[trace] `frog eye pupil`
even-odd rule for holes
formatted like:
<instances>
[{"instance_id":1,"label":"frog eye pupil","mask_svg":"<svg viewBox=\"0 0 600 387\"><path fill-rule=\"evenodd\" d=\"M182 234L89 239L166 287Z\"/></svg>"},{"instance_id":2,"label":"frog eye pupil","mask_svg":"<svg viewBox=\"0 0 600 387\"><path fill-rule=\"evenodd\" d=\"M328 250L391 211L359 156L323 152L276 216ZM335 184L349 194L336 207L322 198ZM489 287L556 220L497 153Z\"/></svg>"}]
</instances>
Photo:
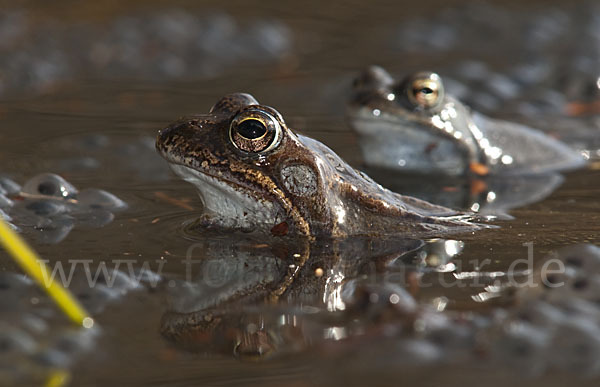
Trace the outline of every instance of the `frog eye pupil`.
<instances>
[{"instance_id":1,"label":"frog eye pupil","mask_svg":"<svg viewBox=\"0 0 600 387\"><path fill-rule=\"evenodd\" d=\"M235 147L244 152L253 153L258 153L265 152L272 149L278 144L281 133L281 127L278 120L270 113L257 108L245 110L234 118L230 125L229 132L229 139Z\"/></svg>"},{"instance_id":2,"label":"frog eye pupil","mask_svg":"<svg viewBox=\"0 0 600 387\"><path fill-rule=\"evenodd\" d=\"M413 86L412 90L409 94L409 98L417 106L428 108L432 107L438 100L439 94L438 88L426 84L422 84L425 82L417 82Z\"/></svg>"},{"instance_id":3,"label":"frog eye pupil","mask_svg":"<svg viewBox=\"0 0 600 387\"><path fill-rule=\"evenodd\" d=\"M424 110L430 110L440 106L444 101L444 88L440 78L437 74L428 72L424 72L414 74L404 79L402 83L398 85L403 95L409 100L401 99L400 102L404 101L409 109Z\"/></svg>"},{"instance_id":4,"label":"frog eye pupil","mask_svg":"<svg viewBox=\"0 0 600 387\"><path fill-rule=\"evenodd\" d=\"M250 140L259 138L265 135L267 129L265 125L261 122L255 119L248 119L238 124L237 131L239 135L245 138Z\"/></svg>"}]
</instances>

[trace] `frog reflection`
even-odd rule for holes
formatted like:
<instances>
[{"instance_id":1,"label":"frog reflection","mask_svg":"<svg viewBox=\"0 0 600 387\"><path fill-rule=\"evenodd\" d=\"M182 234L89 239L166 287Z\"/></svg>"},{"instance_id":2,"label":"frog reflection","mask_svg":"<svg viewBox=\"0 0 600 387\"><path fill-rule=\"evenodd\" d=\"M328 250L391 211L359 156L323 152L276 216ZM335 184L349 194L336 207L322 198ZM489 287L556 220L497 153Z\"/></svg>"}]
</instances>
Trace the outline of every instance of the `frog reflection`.
<instances>
[{"instance_id":1,"label":"frog reflection","mask_svg":"<svg viewBox=\"0 0 600 387\"><path fill-rule=\"evenodd\" d=\"M415 317L416 303L404 288L425 270L436 270L445 266L463 249L459 241L424 242L419 240L374 240L366 239L338 240L330 244L308 244L292 246L274 239L270 242L237 237L225 239L221 238L200 242L198 251L204 251L204 258L193 261L191 281L181 280L169 290L169 311L162 317L161 330L162 335L185 350L222 353L244 358L254 358L300 350L312 342L343 337L354 334L375 320L394 318L407 324ZM373 289L380 289L388 295L381 294L381 300L368 299ZM423 260L428 256L436 260L435 267L423 268ZM393 266L394 275L390 276L386 269ZM380 282L385 277L386 286Z\"/></svg>"},{"instance_id":2,"label":"frog reflection","mask_svg":"<svg viewBox=\"0 0 600 387\"><path fill-rule=\"evenodd\" d=\"M256 360L308 350L312 348L360 367L374 365L366 359L374 355L378 364L397 373L401 367L429 364L472 365L474 361L481 367L507 367L534 376L547 369L588 376L599 374L600 369L597 355L600 351L598 293L598 268L600 264L600 248L589 245L571 246L538 261L531 275L531 286L521 286L530 280L518 276L515 284L505 280L499 287L497 280L485 288L490 297L472 297L483 309L468 307L465 313L450 300L441 298L429 303L415 300L410 284L414 270L406 270L406 282L372 280L372 276L383 273L379 265L389 267L396 260L410 260L429 255L448 269L448 259L460 252L461 243L441 241L432 245L406 241L397 245L371 245L365 240L311 248L310 252L301 248L282 250L277 246L250 240L226 244L221 239L205 243L210 260L217 260L224 264L240 258L228 275L214 273L207 276L220 284L228 283L238 290L217 298L209 296L202 299L205 292L192 289L201 283L183 281L173 288L171 307L179 305L182 296L196 301L197 309L191 304L164 314L161 324L161 334L174 344L189 351L232 356L245 360ZM245 270L259 272L261 266L267 267L263 276L240 276ZM266 281L247 280L244 286L233 285L241 278L272 278ZM206 262L199 261L199 278L206 278ZM483 272L465 273L464 277L487 274ZM299 257L306 253L315 255L306 259ZM503 302L489 303L500 296ZM556 271L561 263L565 270ZM373 268L367 262L377 262ZM553 259L554 266L546 266Z\"/></svg>"},{"instance_id":3,"label":"frog reflection","mask_svg":"<svg viewBox=\"0 0 600 387\"><path fill-rule=\"evenodd\" d=\"M563 176L556 173L527 175L492 176L481 178L472 176L467 177L440 176L433 179L423 179L422 175L405 173L377 168L366 168L367 172L383 185L393 191L405 193L444 206L472 211L478 215L500 219L512 219L511 210L544 200L560 187L564 180Z\"/></svg>"},{"instance_id":4,"label":"frog reflection","mask_svg":"<svg viewBox=\"0 0 600 387\"><path fill-rule=\"evenodd\" d=\"M354 91L347 109L347 115L351 126L358 132L365 161L367 165L420 173L433 173L457 176L465 174L484 175L523 174L534 174L578 168L584 165L584 160L579 154L560 142L534 129L519 124L493 119L471 111L459 101L445 93L441 77L437 73L425 72L414 73L397 83L383 68L372 66L365 71L355 80Z\"/></svg>"}]
</instances>

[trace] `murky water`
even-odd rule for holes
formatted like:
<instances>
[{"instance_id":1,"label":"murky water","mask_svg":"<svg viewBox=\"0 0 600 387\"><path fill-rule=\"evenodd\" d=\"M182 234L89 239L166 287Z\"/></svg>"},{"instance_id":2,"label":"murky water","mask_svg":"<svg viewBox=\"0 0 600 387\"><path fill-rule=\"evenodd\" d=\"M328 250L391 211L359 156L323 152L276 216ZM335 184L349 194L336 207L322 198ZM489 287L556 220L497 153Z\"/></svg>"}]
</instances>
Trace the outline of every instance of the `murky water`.
<instances>
[{"instance_id":1,"label":"murky water","mask_svg":"<svg viewBox=\"0 0 600 387\"><path fill-rule=\"evenodd\" d=\"M413 252L417 246L407 243L361 251L329 247L312 250L301 283L278 305L265 305L260 298L231 303L221 328L192 336L184 345L161 334L168 312L201 309L230 293L264 280L268 286L286 270L291 253L303 254L298 247L261 246L261 240L222 236L191 235L185 226L202 209L194 188L172 174L164 160L154 152L153 139L158 130L182 115L205 112L224 94L236 91L250 92L263 103L278 108L291 128L324 142L354 167L362 168L357 140L344 121L344 108L353 75L364 66L377 62L399 76L414 69L444 70L471 57L466 51L412 53L397 46L399 27L405 22L443 12L439 2L407 5L384 2L281 4L276 2L182 5L200 24L206 19L205 8L228 15L243 36L248 27L269 19L286 31L285 49L256 61L251 49L215 59L215 53L231 49L236 33L213 37L216 47L185 56L179 51L170 52L185 64L208 63L211 71L161 73L156 56L148 54L139 66L149 72L137 72L137 68L99 67L83 72L79 55L70 57L67 49L81 47L72 42L55 42L56 50L66 51L67 71L37 85L32 77L22 84L5 82L0 103L0 172L21 184L41 172L56 172L80 189L93 187L111 192L129 205L104 227L77 225L58 243L44 243L35 229L24 227L22 231L38 252L53 265L115 265L144 267L162 275L156 287L148 283L106 299L88 301L88 305L102 305L94 315L101 329L91 348L79 353L75 362L64 363L75 385L119 384L124 385L336 385L439 384L462 385L466 383L564 385L574 377L573 372L496 362L487 354L454 361L440 361L437 353L417 339L394 340L380 320L362 319L359 327L347 327L351 319L337 320L326 313L328 308L341 311L335 292L323 293L322 284L308 275L319 268L342 272L342 279L363 278L380 285L387 274L424 305L442 309L465 311L464 320L491 315L493 308L478 297L492 281L472 285L472 280L457 281L456 273L504 273L516 259L527 259L532 247L534 262L560 247L581 243L600 244L600 173L594 165L552 181L544 195L509 206L503 218L492 222L500 227L457 237L462 243L447 243L445 253L435 253L429 244L429 260ZM79 21L89 21L97 31L79 37L81 43L113 35L98 32L120 18L160 14L164 8L156 3L130 9L108 4L101 11L73 6L60 26L50 23L42 33L58 28L64 38ZM462 181L431 185L427 177L404 177L385 171L368 172L383 186L469 210L476 201L461 198L454 202L440 192L463 192ZM231 261L241 277L250 271L252 278L210 289L188 287L184 261L191 248L197 249L193 257L205 262L215 260L221 269ZM245 343L232 338L248 327L268 333L266 345L274 355L260 360L239 355ZM27 16L40 23L61 12L49 5L28 10ZM498 44L498 55L490 55L489 65L505 65L509 47ZM487 113L527 121L528 117L500 107L487 109ZM0 252L0 266L3 272L21 272L4 252ZM370 262L394 254L401 257L384 269ZM41 61L44 57L28 37L33 53L27 61ZM415 290L414 276L432 285ZM538 108L530 122L545 123ZM196 279L211 272L202 262ZM577 384L594 384L594 373ZM45 381L47 369L31 379ZM60 327L67 324L59 319L47 317ZM510 12L526 12L511 4ZM446 281L470 286L445 286ZM7 323L19 324L12 313ZM168 40L158 51L175 43ZM594 131L586 117L585 128Z\"/></svg>"}]
</instances>

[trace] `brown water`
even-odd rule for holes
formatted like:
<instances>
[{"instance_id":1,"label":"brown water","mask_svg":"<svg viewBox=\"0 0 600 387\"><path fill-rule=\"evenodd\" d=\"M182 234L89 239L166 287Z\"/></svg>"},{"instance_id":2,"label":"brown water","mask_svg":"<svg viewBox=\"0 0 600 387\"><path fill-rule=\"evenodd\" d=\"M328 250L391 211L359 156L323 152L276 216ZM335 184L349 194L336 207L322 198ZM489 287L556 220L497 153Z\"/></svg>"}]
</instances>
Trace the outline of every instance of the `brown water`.
<instances>
[{"instance_id":1,"label":"brown water","mask_svg":"<svg viewBox=\"0 0 600 387\"><path fill-rule=\"evenodd\" d=\"M21 183L37 173L57 172L78 187L98 187L113 193L128 203L129 210L117 214L114 221L103 228L76 228L58 245L33 244L37 251L52 262L89 258L96 262L133 257L140 266L146 260L158 272L160 257L167 258L161 273L174 278L182 276L181 262L190 244L182 225L202 209L193 188L170 173L162 159L141 143L181 115L206 112L221 95L236 91L248 92L282 112L289 126L326 143L353 166L362 166L356 138L348 129L343 119L344 95L356 70L376 62L398 73L421 67L435 69L440 63L419 63L390 49L388 34L394 26L406 19L438 10L445 2L412 3L408 6L394 2L309 3L237 2L210 2L206 5L185 5L199 13L204 9L224 9L241 22L267 16L286 23L294 38L294 55L272 63L237 63L215 78L152 81L135 79L78 79L56 86L42 94L6 94L0 102L0 155L2 171ZM176 349L159 334L161 316L169 307L163 291L129 293L95 318L103 329L95 350L83 355L72 371L73 385L255 385L355 385L416 384L425 386L478 384L503 385L520 381L523 386L534 382L508 370L471 364L447 366L423 365L407 368L398 374L388 360L377 358L383 340L375 338L353 346L331 344L263 361L241 361L225 354L197 354ZM579 243L600 244L600 212L600 171L590 168L568 174L562 186L543 201L510 211L515 220L497 221L501 228L464 236L465 250L454 260L468 272L471 260L491 259L488 271L505 270L511 261L528 256L524 243L533 242L535 259L559 247ZM64 15L68 23L82 19L104 22L120 14L162 9L158 1L130 8L119 2L107 2L105 7L95 6L83 7L74 2L70 6L34 5L31 12L43 20L50 15ZM426 300L442 295L461 308L479 308L470 298L482 289L449 290L435 286L421 295ZM541 385L565 385L571 376L545 375L534 380ZM87 137L99 134L106 135L107 144L97 147L86 146ZM1 270L19 271L4 253L0 253ZM165 200L164 196L184 201L193 211ZM85 157L98 161L95 166L82 167ZM355 351L376 354L370 357L360 356Z\"/></svg>"}]
</instances>

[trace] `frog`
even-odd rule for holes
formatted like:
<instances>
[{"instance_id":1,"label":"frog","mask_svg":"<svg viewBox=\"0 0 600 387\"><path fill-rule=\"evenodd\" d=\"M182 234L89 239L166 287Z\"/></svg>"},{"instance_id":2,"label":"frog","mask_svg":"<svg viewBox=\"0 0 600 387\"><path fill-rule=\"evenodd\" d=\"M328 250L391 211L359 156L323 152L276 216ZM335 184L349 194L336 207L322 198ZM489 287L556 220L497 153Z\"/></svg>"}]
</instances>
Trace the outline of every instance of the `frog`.
<instances>
[{"instance_id":1,"label":"frog","mask_svg":"<svg viewBox=\"0 0 600 387\"><path fill-rule=\"evenodd\" d=\"M245 93L234 93L223 96L206 114L183 117L158 132L156 149L176 174L196 187L203 204L203 213L193 224L201 229L211 228L220 231L237 231L303 238L343 238L356 236L383 237L391 236L416 237L434 236L451 232L470 232L482 227L470 213L462 212L390 191L378 184L365 174L353 168L328 147L319 141L297 133L288 128L281 114L273 108L259 103L252 95Z\"/></svg>"},{"instance_id":2,"label":"frog","mask_svg":"<svg viewBox=\"0 0 600 387\"><path fill-rule=\"evenodd\" d=\"M453 96L445 92L444 83L440 75L430 71L420 71L410 74L398 81L380 66L370 66L355 79L346 111L347 121L357 134L366 165L412 173L436 174L449 176L530 175L572 170L586 165L582 155L568 146L536 129L517 123L491 118L471 109Z\"/></svg>"}]
</instances>

